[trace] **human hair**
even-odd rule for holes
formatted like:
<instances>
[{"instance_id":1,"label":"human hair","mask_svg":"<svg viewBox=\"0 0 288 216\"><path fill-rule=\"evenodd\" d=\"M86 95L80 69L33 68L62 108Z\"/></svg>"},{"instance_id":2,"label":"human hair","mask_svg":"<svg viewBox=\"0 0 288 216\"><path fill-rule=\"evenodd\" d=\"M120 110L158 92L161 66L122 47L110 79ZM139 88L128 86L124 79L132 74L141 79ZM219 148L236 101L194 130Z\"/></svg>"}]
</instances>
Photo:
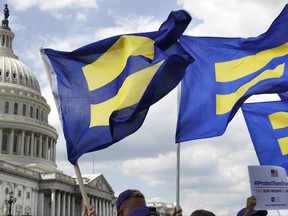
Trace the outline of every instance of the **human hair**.
<instances>
[{"instance_id":1,"label":"human hair","mask_svg":"<svg viewBox=\"0 0 288 216\"><path fill-rule=\"evenodd\" d=\"M209 211L201 209L202 210L196 210L193 212L192 213L190 216L215 216L215 214Z\"/></svg>"}]
</instances>

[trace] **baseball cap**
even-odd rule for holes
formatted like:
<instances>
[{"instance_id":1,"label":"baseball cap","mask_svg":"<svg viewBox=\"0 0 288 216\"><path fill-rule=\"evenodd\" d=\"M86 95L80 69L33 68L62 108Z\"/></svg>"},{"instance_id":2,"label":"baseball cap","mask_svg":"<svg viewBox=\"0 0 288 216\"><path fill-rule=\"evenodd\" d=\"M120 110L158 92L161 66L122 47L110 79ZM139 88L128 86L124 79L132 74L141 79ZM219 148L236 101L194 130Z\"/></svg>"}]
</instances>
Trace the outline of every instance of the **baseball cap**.
<instances>
[{"instance_id":1,"label":"baseball cap","mask_svg":"<svg viewBox=\"0 0 288 216\"><path fill-rule=\"evenodd\" d=\"M127 199L132 196L141 197L145 198L144 197L144 196L139 190L133 189L128 189L119 194L118 198L117 198L116 202L117 216L119 211L119 210L122 203Z\"/></svg>"},{"instance_id":2,"label":"baseball cap","mask_svg":"<svg viewBox=\"0 0 288 216\"><path fill-rule=\"evenodd\" d=\"M117 216L120 208L120 207L124 200L126 200L132 193L132 189L128 189L119 194L118 198L117 198L116 202Z\"/></svg>"}]
</instances>

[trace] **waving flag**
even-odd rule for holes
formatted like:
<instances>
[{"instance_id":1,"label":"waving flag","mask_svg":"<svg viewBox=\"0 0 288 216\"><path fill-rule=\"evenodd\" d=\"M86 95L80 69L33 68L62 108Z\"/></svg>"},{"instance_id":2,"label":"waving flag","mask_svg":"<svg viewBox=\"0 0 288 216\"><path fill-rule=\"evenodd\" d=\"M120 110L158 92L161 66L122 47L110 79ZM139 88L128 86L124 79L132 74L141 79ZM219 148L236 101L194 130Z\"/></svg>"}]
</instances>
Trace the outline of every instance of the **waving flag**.
<instances>
[{"instance_id":1,"label":"waving flag","mask_svg":"<svg viewBox=\"0 0 288 216\"><path fill-rule=\"evenodd\" d=\"M228 124L232 119L237 111L245 100L253 94L272 93L278 93L288 91L288 71L287 67L288 59L288 6L286 6L281 13L272 24L266 33L254 38L231 38L201 37L181 36L180 43L183 47L196 60L187 69L181 85L181 94L176 137L176 141L180 142L223 135Z\"/></svg>"},{"instance_id":2,"label":"waving flag","mask_svg":"<svg viewBox=\"0 0 288 216\"><path fill-rule=\"evenodd\" d=\"M246 123L248 127L251 138L260 164L263 165L276 165L285 168L288 174L288 101L277 101L275 102L271 102L253 103L243 104L241 108L245 118Z\"/></svg>"},{"instance_id":3,"label":"waving flag","mask_svg":"<svg viewBox=\"0 0 288 216\"><path fill-rule=\"evenodd\" d=\"M116 36L99 41L70 52L65 52L48 49L42 49L41 54L52 79L52 91L54 95L62 124L67 147L68 160L73 164L85 153L102 149L107 147L133 133L141 126L151 105L155 103L176 87L183 77L186 67L192 60L177 42L192 18L184 11L177 11L170 14L166 22L160 27L159 31Z\"/></svg>"}]
</instances>

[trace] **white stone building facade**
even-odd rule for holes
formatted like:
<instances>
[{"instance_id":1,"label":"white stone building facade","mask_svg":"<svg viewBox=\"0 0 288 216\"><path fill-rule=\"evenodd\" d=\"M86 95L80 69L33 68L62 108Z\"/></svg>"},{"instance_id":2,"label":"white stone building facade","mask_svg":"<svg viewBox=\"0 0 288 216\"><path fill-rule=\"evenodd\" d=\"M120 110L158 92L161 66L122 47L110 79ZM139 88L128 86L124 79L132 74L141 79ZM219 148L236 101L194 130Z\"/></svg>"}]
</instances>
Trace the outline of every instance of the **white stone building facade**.
<instances>
[{"instance_id":1,"label":"white stone building facade","mask_svg":"<svg viewBox=\"0 0 288 216\"><path fill-rule=\"evenodd\" d=\"M171 216L171 215L173 212L176 205L175 203L165 203L158 201L160 202L147 202L147 206L156 208L157 213L159 213L159 216Z\"/></svg>"},{"instance_id":2,"label":"white stone building facade","mask_svg":"<svg viewBox=\"0 0 288 216\"><path fill-rule=\"evenodd\" d=\"M17 200L12 206L11 211L12 215L54 216L80 216L81 214L83 204L79 187L75 178L64 174L60 172L51 172L41 173L25 167L2 161L0 161L0 204L0 215L3 216L8 214L8 206L5 202L5 198L9 198L9 193L13 191L13 195ZM116 215L114 203L115 203L115 199L114 192L102 174L92 174L90 175L83 175L83 179L90 202L96 208L98 216L112 216Z\"/></svg>"}]
</instances>

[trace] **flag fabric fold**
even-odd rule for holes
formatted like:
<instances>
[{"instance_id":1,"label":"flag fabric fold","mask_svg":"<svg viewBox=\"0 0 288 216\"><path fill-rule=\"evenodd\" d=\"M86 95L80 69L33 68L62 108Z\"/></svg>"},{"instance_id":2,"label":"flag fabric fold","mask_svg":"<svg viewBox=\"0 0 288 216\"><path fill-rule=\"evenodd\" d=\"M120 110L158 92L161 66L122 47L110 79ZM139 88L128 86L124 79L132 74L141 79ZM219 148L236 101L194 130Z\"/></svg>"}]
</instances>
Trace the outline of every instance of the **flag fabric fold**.
<instances>
[{"instance_id":1,"label":"flag fabric fold","mask_svg":"<svg viewBox=\"0 0 288 216\"><path fill-rule=\"evenodd\" d=\"M288 7L286 6L277 18L273 22L268 31L257 37L249 38L229 38L181 36L180 43L183 47L195 60L187 69L184 77L181 83L181 92L176 137L176 142L182 142L197 139L213 137L222 135L225 131L228 124L232 119L244 101L252 95L256 94L284 92L288 90L288 72L287 68L288 58Z\"/></svg>"},{"instance_id":2,"label":"flag fabric fold","mask_svg":"<svg viewBox=\"0 0 288 216\"><path fill-rule=\"evenodd\" d=\"M136 131L141 127L150 106L158 101L176 87L183 77L186 68L193 60L179 44L178 40L191 20L190 15L181 9L170 14L168 18L162 25L158 31L114 36L85 46L71 52L67 52L50 49L42 49L41 53L46 69L51 80L51 86L58 110L66 142L68 159L73 165L81 155L108 147Z\"/></svg>"},{"instance_id":3,"label":"flag fabric fold","mask_svg":"<svg viewBox=\"0 0 288 216\"><path fill-rule=\"evenodd\" d=\"M241 107L250 135L252 141L257 155L260 165L273 165L280 166L286 169L287 174L288 172L288 101L275 101L271 102L244 103Z\"/></svg>"},{"instance_id":4,"label":"flag fabric fold","mask_svg":"<svg viewBox=\"0 0 288 216\"><path fill-rule=\"evenodd\" d=\"M282 93L278 93L278 97L279 96L281 100L288 101L288 93L286 92Z\"/></svg>"}]
</instances>

